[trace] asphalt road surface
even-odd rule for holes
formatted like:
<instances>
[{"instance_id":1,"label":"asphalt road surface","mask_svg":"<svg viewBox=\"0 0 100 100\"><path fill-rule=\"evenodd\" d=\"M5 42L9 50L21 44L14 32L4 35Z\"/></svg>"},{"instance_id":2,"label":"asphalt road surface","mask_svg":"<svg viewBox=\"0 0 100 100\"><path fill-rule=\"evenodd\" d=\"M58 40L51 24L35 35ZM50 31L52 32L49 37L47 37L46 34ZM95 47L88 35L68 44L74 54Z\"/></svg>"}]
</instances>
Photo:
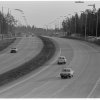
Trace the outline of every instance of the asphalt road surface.
<instances>
[{"instance_id":1,"label":"asphalt road surface","mask_svg":"<svg viewBox=\"0 0 100 100\"><path fill-rule=\"evenodd\" d=\"M28 38L24 37L19 41L20 42L16 45L11 45L7 52L5 52L2 54L0 54L0 74L1 74L9 70L19 66L20 65L29 60L38 54L41 50L43 45L41 40L36 37L26 37ZM18 51L17 53L10 53L11 48L12 48L13 47L15 47L19 50Z\"/></svg>"},{"instance_id":2,"label":"asphalt road surface","mask_svg":"<svg viewBox=\"0 0 100 100\"><path fill-rule=\"evenodd\" d=\"M58 54L56 57L53 57L50 63L49 61L48 64L41 69L37 71L34 71L32 74L25 78L18 80L14 83L2 88L0 88L0 97L11 98L53 98L80 98L95 97L99 97L100 93L100 83L99 85L100 79L100 48L96 46L92 46L89 44L81 41L73 40L67 39L69 40L57 38L52 38L59 44L60 50ZM72 79L61 79L59 75L60 72L63 67L70 67L75 71L74 76ZM56 63L57 57L58 55L66 56L67 60L67 64L65 65L57 65ZM2 56L0 59L1 60L2 60Z\"/></svg>"}]
</instances>

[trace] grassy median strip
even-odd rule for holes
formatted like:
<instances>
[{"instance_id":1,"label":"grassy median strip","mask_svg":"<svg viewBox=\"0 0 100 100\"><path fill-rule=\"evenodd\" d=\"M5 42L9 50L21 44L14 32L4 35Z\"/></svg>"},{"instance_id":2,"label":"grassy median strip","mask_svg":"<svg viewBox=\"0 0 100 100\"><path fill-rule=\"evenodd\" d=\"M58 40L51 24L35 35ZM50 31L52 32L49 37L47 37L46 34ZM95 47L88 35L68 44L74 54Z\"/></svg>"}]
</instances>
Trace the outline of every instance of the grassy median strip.
<instances>
[{"instance_id":1,"label":"grassy median strip","mask_svg":"<svg viewBox=\"0 0 100 100\"><path fill-rule=\"evenodd\" d=\"M42 65L50 59L54 54L56 50L56 48L54 44L51 39L44 37L40 37L42 36L38 37L42 40L44 45L40 53L34 58L18 67L4 73L0 75L0 86L4 85L17 79L31 72Z\"/></svg>"},{"instance_id":2,"label":"grassy median strip","mask_svg":"<svg viewBox=\"0 0 100 100\"><path fill-rule=\"evenodd\" d=\"M10 45L17 39L15 38L11 39L6 39L0 40L0 51L4 50L5 49Z\"/></svg>"}]
</instances>

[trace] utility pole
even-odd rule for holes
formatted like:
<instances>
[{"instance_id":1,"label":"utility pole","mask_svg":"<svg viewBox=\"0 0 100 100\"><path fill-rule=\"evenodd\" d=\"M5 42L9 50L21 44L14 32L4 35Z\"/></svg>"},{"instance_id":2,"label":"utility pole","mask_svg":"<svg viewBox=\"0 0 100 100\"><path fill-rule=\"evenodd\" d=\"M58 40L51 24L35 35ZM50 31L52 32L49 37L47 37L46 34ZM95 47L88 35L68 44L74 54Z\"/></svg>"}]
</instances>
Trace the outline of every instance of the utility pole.
<instances>
[{"instance_id":1,"label":"utility pole","mask_svg":"<svg viewBox=\"0 0 100 100\"><path fill-rule=\"evenodd\" d=\"M75 35L76 33L76 27L77 29L76 24L76 16L77 12L73 12L75 13Z\"/></svg>"},{"instance_id":2,"label":"utility pole","mask_svg":"<svg viewBox=\"0 0 100 100\"><path fill-rule=\"evenodd\" d=\"M2 7L2 15L3 13L3 5Z\"/></svg>"},{"instance_id":3,"label":"utility pole","mask_svg":"<svg viewBox=\"0 0 100 100\"><path fill-rule=\"evenodd\" d=\"M83 15L81 18L81 31L82 33L82 29L83 21ZM81 14L85 13L83 12L85 11L81 11Z\"/></svg>"},{"instance_id":4,"label":"utility pole","mask_svg":"<svg viewBox=\"0 0 100 100\"><path fill-rule=\"evenodd\" d=\"M87 14L86 12L86 16L85 25L85 38L86 40L87 28Z\"/></svg>"},{"instance_id":5,"label":"utility pole","mask_svg":"<svg viewBox=\"0 0 100 100\"><path fill-rule=\"evenodd\" d=\"M2 40L3 38L3 5L2 8L2 15L1 24L1 28Z\"/></svg>"},{"instance_id":6,"label":"utility pole","mask_svg":"<svg viewBox=\"0 0 100 100\"><path fill-rule=\"evenodd\" d=\"M96 28L96 38L98 35L98 12L97 10L97 15ZM87 6L92 6L93 8L93 14L95 14L96 10L95 4L92 4Z\"/></svg>"},{"instance_id":7,"label":"utility pole","mask_svg":"<svg viewBox=\"0 0 100 100\"><path fill-rule=\"evenodd\" d=\"M93 8L93 12L95 12L96 11L95 4L92 4L87 6L92 6Z\"/></svg>"},{"instance_id":8,"label":"utility pole","mask_svg":"<svg viewBox=\"0 0 100 100\"><path fill-rule=\"evenodd\" d=\"M8 35L9 33L9 22L8 24ZM8 17L9 15L9 7L8 9Z\"/></svg>"},{"instance_id":9,"label":"utility pole","mask_svg":"<svg viewBox=\"0 0 100 100\"><path fill-rule=\"evenodd\" d=\"M98 10L97 12L97 17L96 28L96 38L98 35Z\"/></svg>"},{"instance_id":10,"label":"utility pole","mask_svg":"<svg viewBox=\"0 0 100 100\"><path fill-rule=\"evenodd\" d=\"M0 22L0 33L2 36L2 17L1 15ZM1 11L2 13L2 10Z\"/></svg>"}]
</instances>

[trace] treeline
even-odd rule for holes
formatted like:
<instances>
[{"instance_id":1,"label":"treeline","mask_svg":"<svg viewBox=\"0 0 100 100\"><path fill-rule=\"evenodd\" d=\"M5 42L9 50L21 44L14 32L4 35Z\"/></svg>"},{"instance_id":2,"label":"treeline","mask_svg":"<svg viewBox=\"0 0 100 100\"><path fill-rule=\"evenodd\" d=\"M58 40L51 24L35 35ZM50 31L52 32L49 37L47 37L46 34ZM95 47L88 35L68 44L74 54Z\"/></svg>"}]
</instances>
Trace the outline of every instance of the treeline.
<instances>
[{"instance_id":1,"label":"treeline","mask_svg":"<svg viewBox=\"0 0 100 100\"><path fill-rule=\"evenodd\" d=\"M9 13L5 14L0 11L0 37L3 36L3 37L6 36L18 36L16 35L21 36L23 34L28 34L43 35L48 35L52 36L54 32L54 30L39 28L35 27L34 25L30 26L31 25L25 25L27 26L19 24L19 21L15 19L13 15L12 15L8 12Z\"/></svg>"},{"instance_id":2,"label":"treeline","mask_svg":"<svg viewBox=\"0 0 100 100\"><path fill-rule=\"evenodd\" d=\"M62 25L62 27L63 31L67 33L67 35L70 35L74 33L77 34L81 34L79 35L84 36L86 32L87 37L88 36L96 36L97 33L97 36L100 36L100 7L97 12L92 10L88 9L83 12L82 11L80 15L77 14L77 13L71 17L70 18L68 17L67 16L66 20L63 20Z\"/></svg>"},{"instance_id":3,"label":"treeline","mask_svg":"<svg viewBox=\"0 0 100 100\"><path fill-rule=\"evenodd\" d=\"M6 14L5 14L0 11L0 36L3 35L4 36L5 35L9 35L13 36L20 35L23 33L29 34L34 32L36 34L41 34L45 32L46 32L46 30L41 28L37 28L33 25L34 26L27 25L29 26L21 25L17 24L19 23L9 12Z\"/></svg>"},{"instance_id":4,"label":"treeline","mask_svg":"<svg viewBox=\"0 0 100 100\"><path fill-rule=\"evenodd\" d=\"M14 32L14 26L16 25L16 21L12 15L10 13L4 14L0 12L0 34L9 34Z\"/></svg>"},{"instance_id":5,"label":"treeline","mask_svg":"<svg viewBox=\"0 0 100 100\"><path fill-rule=\"evenodd\" d=\"M5 14L1 12L0 13L0 36L3 35L9 35L14 36L18 34L18 35L21 34L22 31L23 33L31 30L32 28L33 27L23 25L22 27L22 25L18 25L19 22L15 19L13 15L12 15L8 12L9 13Z\"/></svg>"},{"instance_id":6,"label":"treeline","mask_svg":"<svg viewBox=\"0 0 100 100\"><path fill-rule=\"evenodd\" d=\"M55 31L50 29L48 29L38 28L33 25L34 26L19 26L15 27L15 33L18 34L22 33L29 34L42 35L47 35L52 36Z\"/></svg>"}]
</instances>

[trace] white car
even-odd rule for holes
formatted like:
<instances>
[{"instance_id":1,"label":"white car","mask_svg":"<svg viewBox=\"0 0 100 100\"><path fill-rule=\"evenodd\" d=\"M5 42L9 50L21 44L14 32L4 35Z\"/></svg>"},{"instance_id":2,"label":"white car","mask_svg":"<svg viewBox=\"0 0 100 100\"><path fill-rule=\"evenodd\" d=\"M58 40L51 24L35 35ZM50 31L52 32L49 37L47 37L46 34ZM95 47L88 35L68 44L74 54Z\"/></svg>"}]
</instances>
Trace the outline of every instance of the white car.
<instances>
[{"instance_id":1,"label":"white car","mask_svg":"<svg viewBox=\"0 0 100 100\"><path fill-rule=\"evenodd\" d=\"M11 48L10 54L11 53L17 53L18 51L18 49L16 48Z\"/></svg>"},{"instance_id":2,"label":"white car","mask_svg":"<svg viewBox=\"0 0 100 100\"><path fill-rule=\"evenodd\" d=\"M58 62L56 63L61 64L66 64L66 60L67 62L66 57L62 56L61 55L58 59Z\"/></svg>"},{"instance_id":3,"label":"white car","mask_svg":"<svg viewBox=\"0 0 100 100\"><path fill-rule=\"evenodd\" d=\"M63 79L72 78L74 73L74 71L70 68L63 68L60 74L60 77Z\"/></svg>"}]
</instances>

